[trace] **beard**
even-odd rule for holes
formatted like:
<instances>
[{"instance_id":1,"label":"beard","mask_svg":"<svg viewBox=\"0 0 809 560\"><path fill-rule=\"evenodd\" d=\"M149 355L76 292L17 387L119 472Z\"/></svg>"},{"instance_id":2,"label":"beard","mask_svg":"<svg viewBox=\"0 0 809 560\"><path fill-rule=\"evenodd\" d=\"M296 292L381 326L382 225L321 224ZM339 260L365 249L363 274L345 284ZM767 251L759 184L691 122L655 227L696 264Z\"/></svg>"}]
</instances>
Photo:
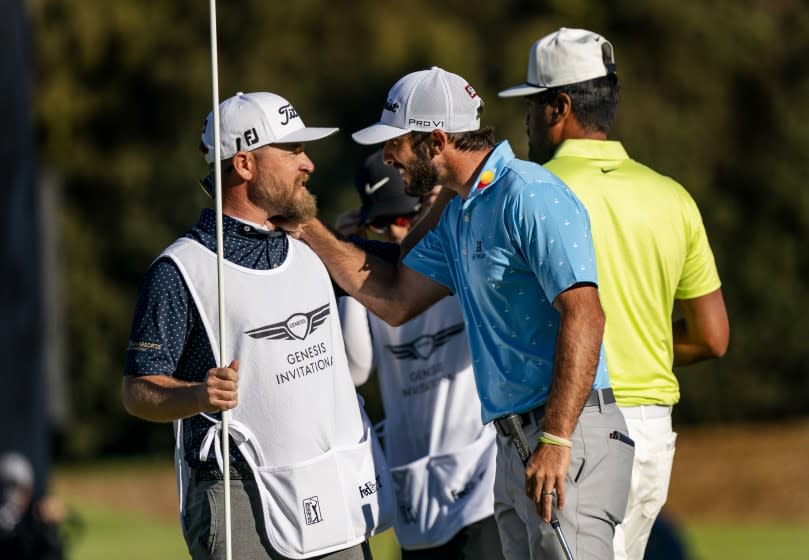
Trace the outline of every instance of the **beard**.
<instances>
[{"instance_id":1,"label":"beard","mask_svg":"<svg viewBox=\"0 0 809 560\"><path fill-rule=\"evenodd\" d=\"M542 164L546 163L549 159L546 154L547 151L536 145L529 140L529 147L528 151L529 161L537 163Z\"/></svg>"},{"instance_id":2,"label":"beard","mask_svg":"<svg viewBox=\"0 0 809 560\"><path fill-rule=\"evenodd\" d=\"M543 165L552 159L557 147L553 145L551 141L547 136L547 131L536 131L533 135L529 135L528 149L530 161Z\"/></svg>"},{"instance_id":3,"label":"beard","mask_svg":"<svg viewBox=\"0 0 809 560\"><path fill-rule=\"evenodd\" d=\"M316 197L306 189L305 184L307 176L303 175L299 176L291 187L286 186L274 177L268 174L258 174L256 178L256 184L258 188L250 190L248 195L253 203L267 211L269 218L281 218L285 221L290 222L305 223L311 221L317 214L317 208Z\"/></svg>"},{"instance_id":4,"label":"beard","mask_svg":"<svg viewBox=\"0 0 809 560\"><path fill-rule=\"evenodd\" d=\"M306 223L314 219L317 214L317 208L316 197L303 187L294 199L286 199L276 204L276 211L272 217L280 217L289 222Z\"/></svg>"},{"instance_id":5,"label":"beard","mask_svg":"<svg viewBox=\"0 0 809 560\"><path fill-rule=\"evenodd\" d=\"M405 191L408 195L415 196L422 196L430 193L437 184L439 175L437 167L432 161L429 154L429 148L426 143L420 143L415 149L416 160L408 171L411 180L409 185L406 185Z\"/></svg>"}]
</instances>

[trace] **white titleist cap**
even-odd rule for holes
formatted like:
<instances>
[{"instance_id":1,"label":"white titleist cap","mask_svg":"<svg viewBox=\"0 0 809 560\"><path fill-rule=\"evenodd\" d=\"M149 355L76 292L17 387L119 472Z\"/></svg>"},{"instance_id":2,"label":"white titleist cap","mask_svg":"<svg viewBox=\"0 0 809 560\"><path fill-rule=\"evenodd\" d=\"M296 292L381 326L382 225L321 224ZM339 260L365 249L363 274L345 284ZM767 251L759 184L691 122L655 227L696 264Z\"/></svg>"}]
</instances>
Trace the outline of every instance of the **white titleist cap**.
<instances>
[{"instance_id":1,"label":"white titleist cap","mask_svg":"<svg viewBox=\"0 0 809 560\"><path fill-rule=\"evenodd\" d=\"M413 131L422 131L429 132L439 128L449 133L478 130L480 126L480 113L484 102L464 78L434 66L430 69L411 73L400 79L389 92L379 122L351 135L357 143L368 145L381 143Z\"/></svg>"},{"instance_id":2,"label":"white titleist cap","mask_svg":"<svg viewBox=\"0 0 809 560\"><path fill-rule=\"evenodd\" d=\"M527 76L527 82L499 92L500 97L526 96L543 91L549 88L582 82L615 73L615 63L612 45L603 37L587 30L563 28L536 41L530 49Z\"/></svg>"},{"instance_id":3,"label":"white titleist cap","mask_svg":"<svg viewBox=\"0 0 809 560\"><path fill-rule=\"evenodd\" d=\"M240 151L251 151L267 144L307 142L324 138L337 132L339 128L320 128L306 127L294 107L285 99L273 93L259 92L247 94L240 92L220 104L220 133L221 159L228 159ZM201 139L201 148L208 163L212 163L215 156L214 145L213 112L206 117Z\"/></svg>"}]
</instances>

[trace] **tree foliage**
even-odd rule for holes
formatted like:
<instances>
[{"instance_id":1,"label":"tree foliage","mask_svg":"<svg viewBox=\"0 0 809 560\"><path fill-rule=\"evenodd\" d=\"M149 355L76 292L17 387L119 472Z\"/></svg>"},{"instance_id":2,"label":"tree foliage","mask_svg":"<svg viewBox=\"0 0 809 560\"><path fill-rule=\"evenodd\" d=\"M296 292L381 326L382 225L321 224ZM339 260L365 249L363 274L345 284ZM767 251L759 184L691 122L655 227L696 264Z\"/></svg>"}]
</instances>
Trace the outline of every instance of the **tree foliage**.
<instances>
[{"instance_id":1,"label":"tree foliage","mask_svg":"<svg viewBox=\"0 0 809 560\"><path fill-rule=\"evenodd\" d=\"M521 101L497 99L497 90L524 81L528 47L535 39L561 26L589 28L604 34L615 46L623 97L613 137L623 141L632 156L681 181L700 205L722 276L732 324L731 352L721 360L679 371L683 395L676 417L683 422L724 421L806 414L809 397L809 348L801 333L809 332L807 278L809 263L809 191L803 186L809 171L809 9L800 0L647 2L578 0L470 2L413 0L388 5L370 0L337 3L314 0L275 2L246 1L218 5L220 97L239 91L268 90L290 99L308 124L340 126L341 135L307 147L317 167L312 183L326 221L357 201L350 186L354 168L364 150L352 143L348 134L378 119L387 89L406 72L437 65L465 76L487 102L484 119L524 157L527 153ZM197 148L202 121L211 107L210 60L207 4L182 0L30 0L35 45L34 103L40 160L63 175L65 207L62 219L65 288L69 335L69 369L76 418L63 434L60 454L71 457L139 449L167 449L171 431L127 417L120 406L120 377L133 305L144 271L163 247L193 223L206 198L194 181L207 171Z\"/></svg>"}]
</instances>

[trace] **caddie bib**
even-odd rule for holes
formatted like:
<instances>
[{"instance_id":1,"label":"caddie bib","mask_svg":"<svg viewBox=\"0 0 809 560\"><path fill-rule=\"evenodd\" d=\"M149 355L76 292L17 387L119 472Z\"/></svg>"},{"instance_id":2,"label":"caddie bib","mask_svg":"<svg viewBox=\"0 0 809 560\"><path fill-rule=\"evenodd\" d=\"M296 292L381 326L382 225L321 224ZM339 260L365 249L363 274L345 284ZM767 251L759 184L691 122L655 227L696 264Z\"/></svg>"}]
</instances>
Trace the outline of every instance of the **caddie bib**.
<instances>
[{"instance_id":1,"label":"caddie bib","mask_svg":"<svg viewBox=\"0 0 809 560\"><path fill-rule=\"evenodd\" d=\"M239 404L230 413L229 434L253 470L261 495L268 540L278 552L295 559L325 554L360 543L392 522L394 503L393 485L377 440L358 401L348 371L331 282L321 260L304 244L290 237L288 254L282 266L269 270L254 270L224 261L225 317L225 357L239 360ZM182 238L163 252L176 263L187 285L206 330L214 355L219 356L218 280L215 254L192 239ZM221 423L206 415L212 423L199 454L204 461L212 445L222 468L220 441ZM188 472L185 462L179 453L178 472Z\"/></svg>"},{"instance_id":2,"label":"caddie bib","mask_svg":"<svg viewBox=\"0 0 809 560\"><path fill-rule=\"evenodd\" d=\"M445 544L463 527L492 515L496 447L494 429L482 424L480 408L461 308L456 295L442 299L422 314L398 327L392 327L372 313L368 313L374 355L386 416L384 430L385 451L397 491L397 516L394 526L398 541L407 549L430 548Z\"/></svg>"}]
</instances>

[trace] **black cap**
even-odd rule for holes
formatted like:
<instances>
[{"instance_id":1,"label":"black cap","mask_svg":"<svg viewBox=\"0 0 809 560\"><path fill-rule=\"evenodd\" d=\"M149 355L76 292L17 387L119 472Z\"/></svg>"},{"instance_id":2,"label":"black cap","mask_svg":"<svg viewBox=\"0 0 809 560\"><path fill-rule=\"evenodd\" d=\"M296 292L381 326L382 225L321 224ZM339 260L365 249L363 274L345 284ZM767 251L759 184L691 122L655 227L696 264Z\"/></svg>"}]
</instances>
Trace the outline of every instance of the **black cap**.
<instances>
[{"instance_id":1,"label":"black cap","mask_svg":"<svg viewBox=\"0 0 809 560\"><path fill-rule=\"evenodd\" d=\"M362 203L362 217L365 223L379 216L398 215L405 215L418 211L420 204L420 198L406 195L405 186L398 170L391 166L384 163L380 149L366 158L360 166L355 177L355 186L360 196Z\"/></svg>"}]
</instances>

